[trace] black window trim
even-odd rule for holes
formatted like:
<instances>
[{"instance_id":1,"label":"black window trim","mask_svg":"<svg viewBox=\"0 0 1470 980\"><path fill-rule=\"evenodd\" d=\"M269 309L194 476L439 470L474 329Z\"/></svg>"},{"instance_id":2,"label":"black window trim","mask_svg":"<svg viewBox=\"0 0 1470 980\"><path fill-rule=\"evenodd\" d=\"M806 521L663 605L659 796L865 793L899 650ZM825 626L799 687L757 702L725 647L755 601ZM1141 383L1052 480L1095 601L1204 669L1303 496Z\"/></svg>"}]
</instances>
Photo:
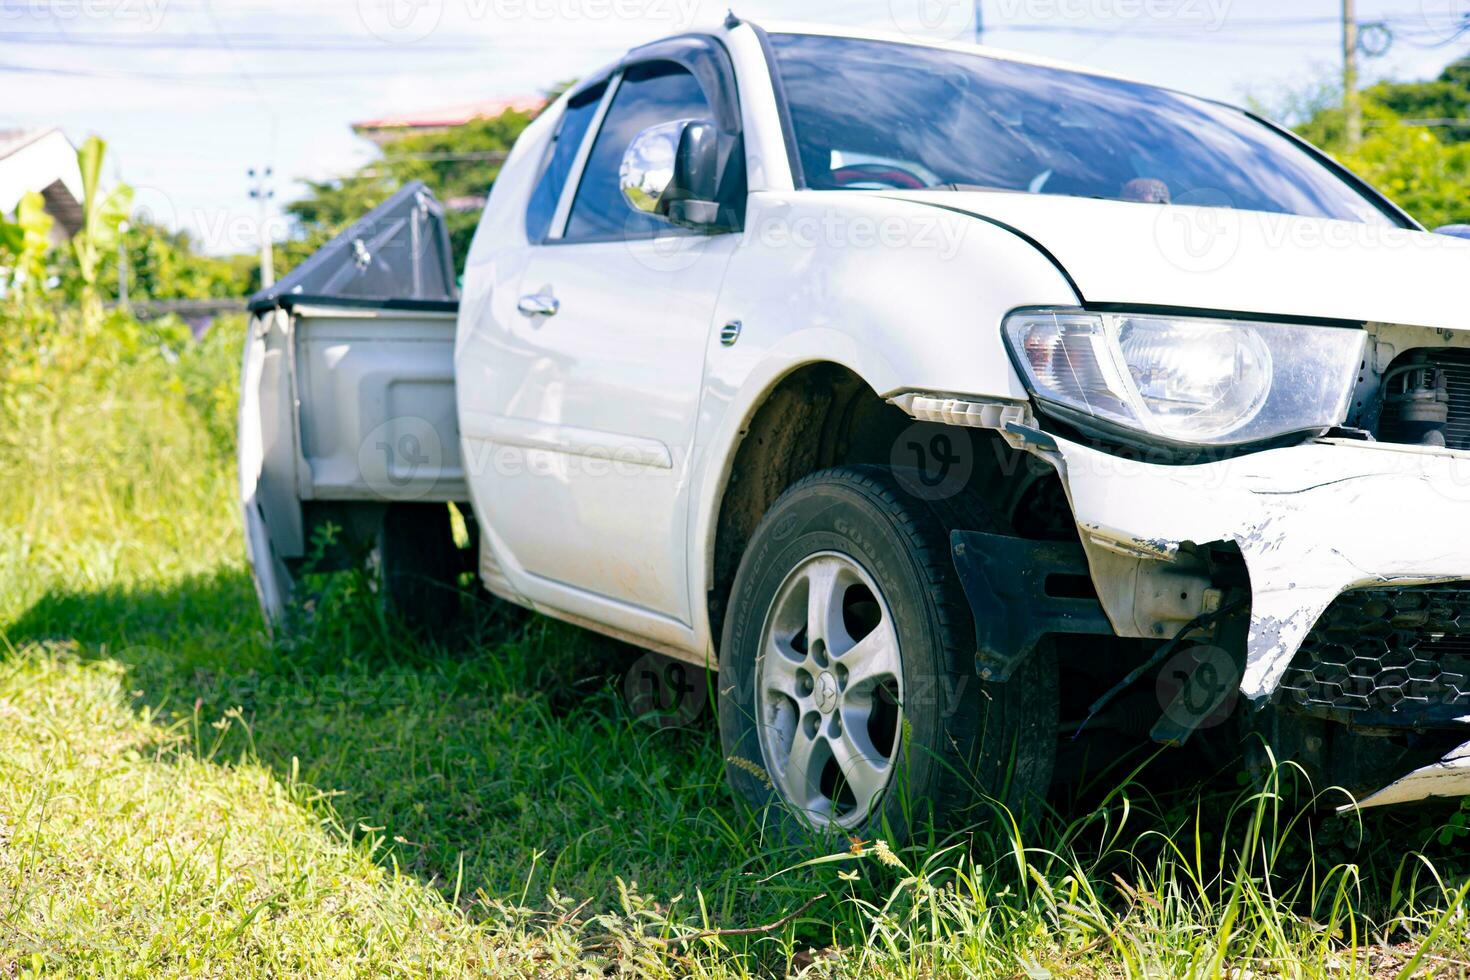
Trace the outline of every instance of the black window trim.
<instances>
[{"instance_id":1,"label":"black window trim","mask_svg":"<svg viewBox=\"0 0 1470 980\"><path fill-rule=\"evenodd\" d=\"M628 70L637 66L657 62L675 63L693 76L710 105L717 127L729 142L731 155L737 154L742 174L748 165L745 152L739 94L732 59L722 39L708 34L687 34L664 39L633 49L623 58L607 81L607 89L567 178L547 237L541 244L547 246L564 246L650 240L652 236L631 239L622 234L590 236L567 239L565 235L572 209L594 146L613 101ZM714 237L669 225L658 230L660 234ZM602 82L601 78L578 86L574 93L580 93ZM709 80L713 80L721 90L711 94ZM722 233L738 233L740 226ZM743 226L743 210L739 224Z\"/></svg>"},{"instance_id":2,"label":"black window trim","mask_svg":"<svg viewBox=\"0 0 1470 980\"><path fill-rule=\"evenodd\" d=\"M532 245L543 245L555 233L557 226L556 221L567 186L572 180L582 149L587 143L587 133L584 133L576 155L559 192L546 230L542 235L534 237L529 233L530 207L559 146L572 104L582 95L600 86L612 86L613 77L599 73L567 92L561 116L556 122L553 134L543 149L531 186L531 193L527 199L526 230L527 242ZM589 131L597 121L607 95L606 90L597 98L597 108L588 125Z\"/></svg>"},{"instance_id":3,"label":"black window trim","mask_svg":"<svg viewBox=\"0 0 1470 980\"><path fill-rule=\"evenodd\" d=\"M574 201L597 137L616 94L620 88L625 69L621 67L606 80L606 88L582 141L564 184L546 237L541 244L551 245L564 243L564 236Z\"/></svg>"}]
</instances>

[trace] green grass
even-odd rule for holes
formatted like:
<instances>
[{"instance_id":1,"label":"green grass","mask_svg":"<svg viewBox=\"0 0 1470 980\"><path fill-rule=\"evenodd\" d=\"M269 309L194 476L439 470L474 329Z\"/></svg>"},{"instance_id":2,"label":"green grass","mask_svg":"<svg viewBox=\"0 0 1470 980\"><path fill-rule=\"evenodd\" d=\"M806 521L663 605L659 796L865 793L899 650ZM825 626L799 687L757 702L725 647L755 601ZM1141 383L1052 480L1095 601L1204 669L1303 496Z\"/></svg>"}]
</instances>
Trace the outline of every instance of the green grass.
<instances>
[{"instance_id":1,"label":"green grass","mask_svg":"<svg viewBox=\"0 0 1470 980\"><path fill-rule=\"evenodd\" d=\"M999 815L969 833L898 851L876 841L825 857L771 839L727 797L710 711L685 728L658 730L633 718L620 689L636 654L566 627L484 606L459 641L440 649L417 642L374 613L363 580L339 579L305 631L273 644L260 623L238 529L231 442L240 323L224 323L202 344L120 323L98 336L60 326L40 339L4 322L7 350L0 368L0 975L214 976L351 975L966 977L1400 974L1470 972L1464 811L1452 805L1351 821L1302 815L1308 794L1285 769L1275 793L1255 794L1226 781L1165 791L1142 753L1107 778L1113 789L1021 836Z\"/></svg>"}]
</instances>

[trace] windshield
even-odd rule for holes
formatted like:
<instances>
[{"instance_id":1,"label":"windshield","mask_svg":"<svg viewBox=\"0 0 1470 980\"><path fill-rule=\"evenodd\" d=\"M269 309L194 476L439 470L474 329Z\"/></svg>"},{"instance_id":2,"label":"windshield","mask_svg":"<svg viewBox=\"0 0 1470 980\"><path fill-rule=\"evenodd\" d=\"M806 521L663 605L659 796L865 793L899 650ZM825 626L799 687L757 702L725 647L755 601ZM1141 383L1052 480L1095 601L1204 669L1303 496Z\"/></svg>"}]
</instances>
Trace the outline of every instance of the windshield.
<instances>
[{"instance_id":1,"label":"windshield","mask_svg":"<svg viewBox=\"0 0 1470 980\"><path fill-rule=\"evenodd\" d=\"M804 35L773 35L771 39L807 187L820 190L961 187L1156 203L1224 207L1390 225L1400 223L1289 138L1237 110L1151 86L961 52L888 42Z\"/></svg>"}]
</instances>

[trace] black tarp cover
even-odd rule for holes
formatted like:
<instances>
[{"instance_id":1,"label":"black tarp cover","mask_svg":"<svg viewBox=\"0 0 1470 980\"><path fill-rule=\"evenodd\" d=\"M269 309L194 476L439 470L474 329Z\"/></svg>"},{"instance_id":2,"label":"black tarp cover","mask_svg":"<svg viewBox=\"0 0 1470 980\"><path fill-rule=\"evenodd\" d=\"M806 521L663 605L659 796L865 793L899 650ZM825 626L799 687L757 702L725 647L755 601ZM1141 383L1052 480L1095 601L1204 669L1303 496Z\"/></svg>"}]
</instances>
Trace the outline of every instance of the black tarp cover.
<instances>
[{"instance_id":1,"label":"black tarp cover","mask_svg":"<svg viewBox=\"0 0 1470 980\"><path fill-rule=\"evenodd\" d=\"M454 260L442 206L423 182L408 183L272 286L250 297L250 309L255 312L308 299L369 301L375 304L411 301L453 303L458 301Z\"/></svg>"}]
</instances>

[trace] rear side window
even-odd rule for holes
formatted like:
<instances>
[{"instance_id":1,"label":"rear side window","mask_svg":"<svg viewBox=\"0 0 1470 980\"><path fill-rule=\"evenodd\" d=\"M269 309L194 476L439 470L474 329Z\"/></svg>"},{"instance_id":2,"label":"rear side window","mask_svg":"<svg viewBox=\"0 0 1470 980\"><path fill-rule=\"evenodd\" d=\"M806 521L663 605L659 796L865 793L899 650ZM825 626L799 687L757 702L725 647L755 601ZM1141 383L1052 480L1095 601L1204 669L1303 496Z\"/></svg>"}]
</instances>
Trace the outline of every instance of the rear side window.
<instances>
[{"instance_id":1,"label":"rear side window","mask_svg":"<svg viewBox=\"0 0 1470 980\"><path fill-rule=\"evenodd\" d=\"M543 172L531 196L526 216L526 230L529 241L535 243L543 242L547 236L568 177L584 138L593 120L606 89L606 85L599 85L579 95L571 101L558 125Z\"/></svg>"},{"instance_id":2,"label":"rear side window","mask_svg":"<svg viewBox=\"0 0 1470 980\"><path fill-rule=\"evenodd\" d=\"M615 94L589 158L564 235L566 241L640 239L678 232L662 221L632 210L623 199L619 185L619 175L623 157L632 140L648 127L683 119L710 118L712 109L697 80L686 69L669 62L654 62L629 68Z\"/></svg>"}]
</instances>

